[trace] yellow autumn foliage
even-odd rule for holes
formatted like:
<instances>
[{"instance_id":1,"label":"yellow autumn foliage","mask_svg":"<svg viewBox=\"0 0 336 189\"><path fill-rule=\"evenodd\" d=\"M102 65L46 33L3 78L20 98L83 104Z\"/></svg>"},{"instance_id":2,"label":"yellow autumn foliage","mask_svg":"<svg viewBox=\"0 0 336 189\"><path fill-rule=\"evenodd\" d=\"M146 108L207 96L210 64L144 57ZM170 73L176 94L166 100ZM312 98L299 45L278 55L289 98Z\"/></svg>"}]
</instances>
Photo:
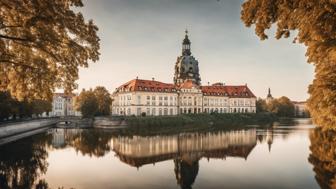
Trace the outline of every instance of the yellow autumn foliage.
<instances>
[{"instance_id":1,"label":"yellow autumn foliage","mask_svg":"<svg viewBox=\"0 0 336 189\"><path fill-rule=\"evenodd\" d=\"M309 63L315 65L315 78L313 82L309 87L310 97L308 101L309 110L314 121L318 125L327 128L336 128L336 0L247 0L242 4L241 18L247 27L255 26L255 31L262 41L268 38L266 31L275 26L277 30L275 36L278 40L283 37L288 38L292 32L294 35L294 42L304 44L307 48L306 55Z\"/></svg>"},{"instance_id":2,"label":"yellow autumn foliage","mask_svg":"<svg viewBox=\"0 0 336 189\"><path fill-rule=\"evenodd\" d=\"M83 6L82 0L60 0L54 1L46 0L28 1L16 0L0 0L0 91L9 91L13 97L21 100L26 99L44 99L51 100L53 92L55 88L64 88L67 93L77 87L75 82L78 78L78 67L87 67L90 61L96 62L99 57L99 39L97 35L98 28L91 20L86 22L82 14L74 9Z\"/></svg>"}]
</instances>

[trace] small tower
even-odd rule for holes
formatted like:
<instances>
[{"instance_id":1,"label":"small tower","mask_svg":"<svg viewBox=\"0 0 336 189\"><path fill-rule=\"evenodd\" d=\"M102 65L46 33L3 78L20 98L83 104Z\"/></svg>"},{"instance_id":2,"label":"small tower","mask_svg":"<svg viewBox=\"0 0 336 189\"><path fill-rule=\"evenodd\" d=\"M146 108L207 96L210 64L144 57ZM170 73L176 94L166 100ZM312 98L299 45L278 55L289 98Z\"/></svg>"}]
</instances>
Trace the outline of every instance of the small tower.
<instances>
[{"instance_id":1,"label":"small tower","mask_svg":"<svg viewBox=\"0 0 336 189\"><path fill-rule=\"evenodd\" d=\"M272 89L268 88L268 94L266 98L266 103L268 103L272 101L273 99L273 98L271 94L271 90Z\"/></svg>"}]
</instances>

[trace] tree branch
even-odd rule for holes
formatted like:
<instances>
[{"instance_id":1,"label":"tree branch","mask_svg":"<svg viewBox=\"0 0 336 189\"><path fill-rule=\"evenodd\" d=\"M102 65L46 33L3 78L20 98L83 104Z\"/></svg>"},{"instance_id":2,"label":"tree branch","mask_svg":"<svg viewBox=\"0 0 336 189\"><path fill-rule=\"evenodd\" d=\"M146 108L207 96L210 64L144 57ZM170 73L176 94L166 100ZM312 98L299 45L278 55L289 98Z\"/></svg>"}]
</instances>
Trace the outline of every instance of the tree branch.
<instances>
[{"instance_id":1,"label":"tree branch","mask_svg":"<svg viewBox=\"0 0 336 189\"><path fill-rule=\"evenodd\" d=\"M0 34L0 38L8 39L11 40L26 41L31 41L29 39L25 38L14 37L3 35Z\"/></svg>"},{"instance_id":2,"label":"tree branch","mask_svg":"<svg viewBox=\"0 0 336 189\"><path fill-rule=\"evenodd\" d=\"M14 25L5 26L7 25L2 25L1 24L0 29L11 28L20 28L24 26Z\"/></svg>"}]
</instances>

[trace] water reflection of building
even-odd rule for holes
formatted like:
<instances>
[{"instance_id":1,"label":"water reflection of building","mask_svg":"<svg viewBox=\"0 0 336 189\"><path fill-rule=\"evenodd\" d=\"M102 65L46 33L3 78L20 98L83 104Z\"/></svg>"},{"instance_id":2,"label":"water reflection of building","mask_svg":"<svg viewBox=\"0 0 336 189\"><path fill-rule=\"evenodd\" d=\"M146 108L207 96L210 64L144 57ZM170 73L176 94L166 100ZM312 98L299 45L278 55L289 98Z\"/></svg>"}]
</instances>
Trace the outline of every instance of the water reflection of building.
<instances>
[{"instance_id":1,"label":"water reflection of building","mask_svg":"<svg viewBox=\"0 0 336 189\"><path fill-rule=\"evenodd\" d=\"M73 140L80 132L80 130L76 129L59 129L55 128L57 129L53 129L52 134L52 146L55 148L62 148L66 146L67 145L67 141L73 141Z\"/></svg>"},{"instance_id":2,"label":"water reflection of building","mask_svg":"<svg viewBox=\"0 0 336 189\"><path fill-rule=\"evenodd\" d=\"M247 158L247 157L256 144L256 129L249 129L251 130L246 130L211 133L188 133L164 136L157 136L143 137L139 136L129 137L122 136L113 139L113 149L121 160L122 161L132 166L139 167L145 164L153 163L170 159L176 159L183 156L189 156L193 154L197 154L199 158L203 157L210 158L226 158L227 156Z\"/></svg>"},{"instance_id":3,"label":"water reflection of building","mask_svg":"<svg viewBox=\"0 0 336 189\"><path fill-rule=\"evenodd\" d=\"M256 129L250 129L246 130L206 133L187 133L164 136L148 136L144 137L140 136L135 136L131 137L123 136L117 137L112 139L113 149L121 161L135 167L139 167L143 165L173 159L175 167L174 170L176 176L177 182L182 189L190 189L196 178L199 170L199 159L204 158L210 159L215 158L238 157L246 159L257 143L256 136Z\"/></svg>"},{"instance_id":4,"label":"water reflection of building","mask_svg":"<svg viewBox=\"0 0 336 189\"><path fill-rule=\"evenodd\" d=\"M258 130L256 134L258 136L256 136L259 142L259 143L263 143L265 142L267 143L269 152L271 152L271 148L273 143L274 137L274 131L273 127L270 127L270 128L259 130Z\"/></svg>"}]
</instances>

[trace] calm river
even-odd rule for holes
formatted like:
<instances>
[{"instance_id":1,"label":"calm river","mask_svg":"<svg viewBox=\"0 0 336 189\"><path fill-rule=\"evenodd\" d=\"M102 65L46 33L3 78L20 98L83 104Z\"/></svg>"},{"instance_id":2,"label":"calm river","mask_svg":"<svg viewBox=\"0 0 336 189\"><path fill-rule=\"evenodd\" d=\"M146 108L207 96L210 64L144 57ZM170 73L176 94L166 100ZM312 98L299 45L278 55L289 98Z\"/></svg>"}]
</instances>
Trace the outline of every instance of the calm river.
<instances>
[{"instance_id":1,"label":"calm river","mask_svg":"<svg viewBox=\"0 0 336 189\"><path fill-rule=\"evenodd\" d=\"M109 188L122 189L137 188L145 189L168 188L172 189L179 188L209 189L216 188L266 188L293 188L297 189L320 188L332 188L335 181L334 171L336 166L332 164L334 156L330 159L326 158L332 149L323 147L327 143L332 146L324 136L316 130L308 119L300 119L293 122L275 124L271 127L265 128L257 126L251 126L244 129L194 132L184 132L176 134L157 135L129 134L124 131L118 131L91 129L87 130L65 129L52 129L45 133L0 146L0 188L24 189L28 188L101 189Z\"/></svg>"}]
</instances>

